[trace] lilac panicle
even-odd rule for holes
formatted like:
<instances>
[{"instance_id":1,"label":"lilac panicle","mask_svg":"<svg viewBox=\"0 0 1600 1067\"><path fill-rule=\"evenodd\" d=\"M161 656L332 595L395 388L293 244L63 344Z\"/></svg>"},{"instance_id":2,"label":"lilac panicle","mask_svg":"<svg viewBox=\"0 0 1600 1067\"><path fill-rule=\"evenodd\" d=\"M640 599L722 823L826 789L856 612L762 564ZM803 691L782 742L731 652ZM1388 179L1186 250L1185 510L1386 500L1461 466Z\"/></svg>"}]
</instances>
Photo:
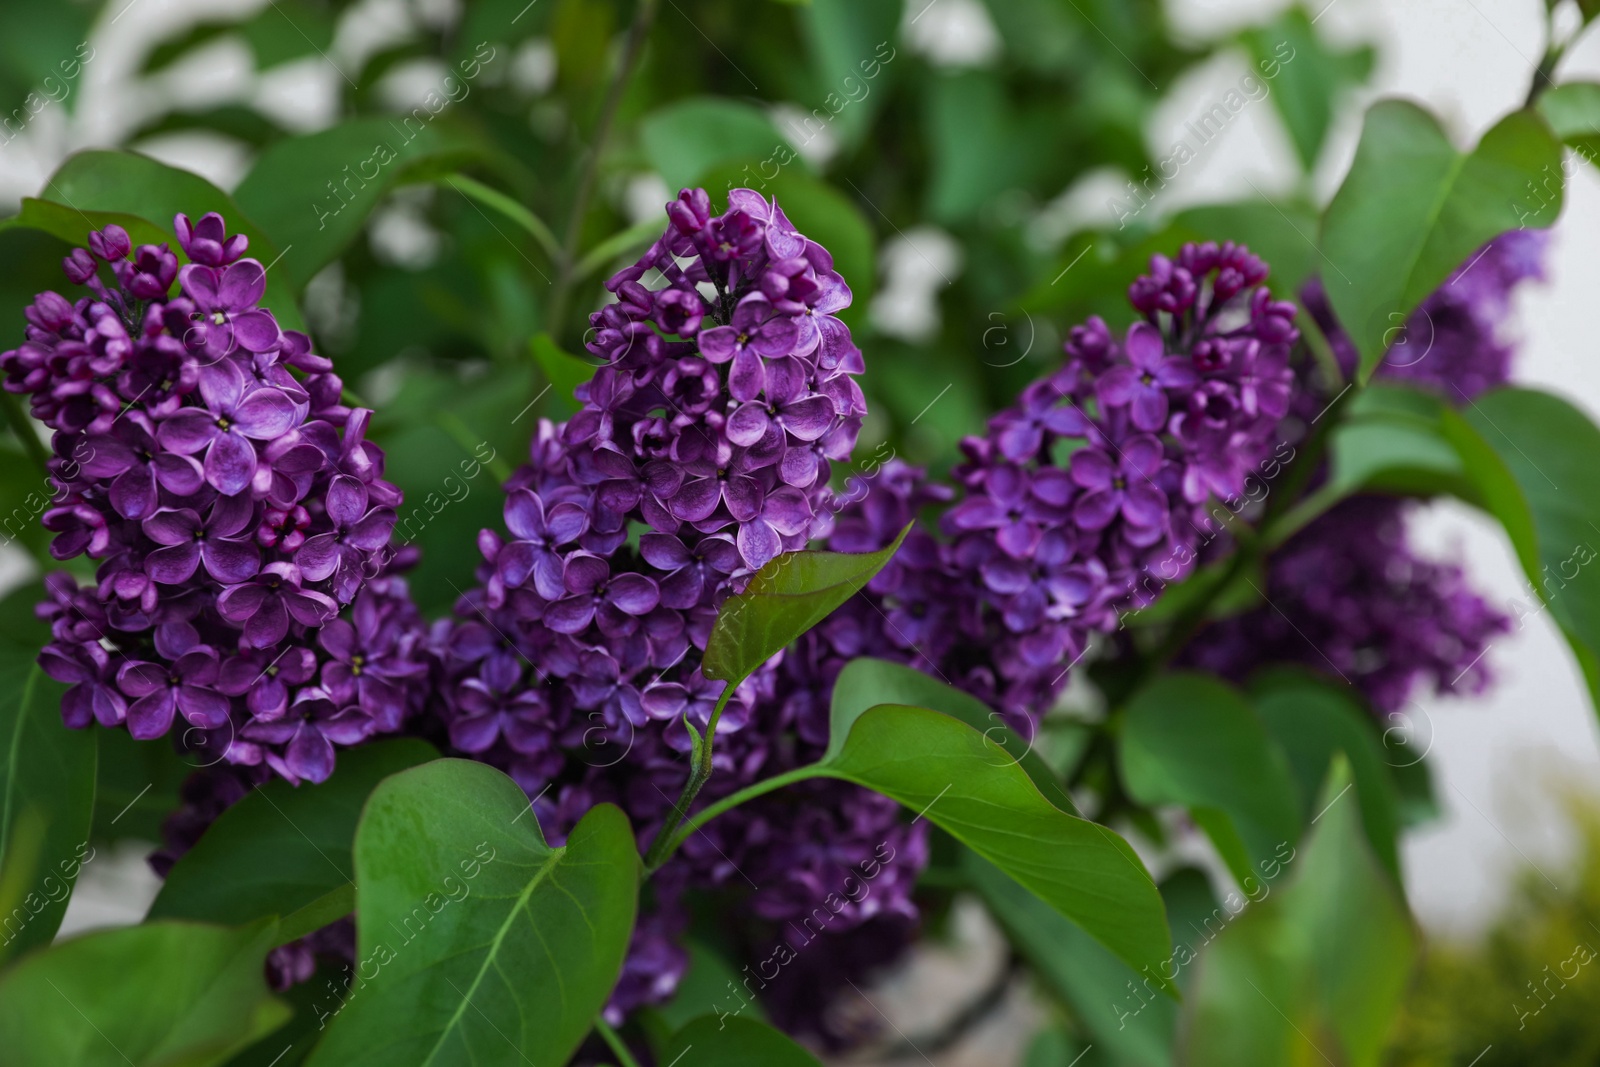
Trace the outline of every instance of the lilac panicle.
<instances>
[{"instance_id":1,"label":"lilac panicle","mask_svg":"<svg viewBox=\"0 0 1600 1067\"><path fill-rule=\"evenodd\" d=\"M265 270L214 212L193 223L181 214L174 221L187 264L165 245L134 247L122 228L109 225L63 261L69 279L89 291L75 300L46 291L27 310L26 340L0 357L6 390L30 395L32 414L52 430L51 505L43 514L57 560L84 555L97 562L96 584L81 588L66 574L51 575L41 613L52 625L52 639L39 658L47 674L71 685L62 708L68 726L124 726L139 740L182 731L181 745L235 765L264 767L292 781L322 781L333 769L334 749L398 727L421 704L425 665L419 654L424 632L388 547L400 491L383 479L383 453L363 436L370 413L341 405L341 382L303 333L283 330L264 307Z\"/></svg>"}]
</instances>

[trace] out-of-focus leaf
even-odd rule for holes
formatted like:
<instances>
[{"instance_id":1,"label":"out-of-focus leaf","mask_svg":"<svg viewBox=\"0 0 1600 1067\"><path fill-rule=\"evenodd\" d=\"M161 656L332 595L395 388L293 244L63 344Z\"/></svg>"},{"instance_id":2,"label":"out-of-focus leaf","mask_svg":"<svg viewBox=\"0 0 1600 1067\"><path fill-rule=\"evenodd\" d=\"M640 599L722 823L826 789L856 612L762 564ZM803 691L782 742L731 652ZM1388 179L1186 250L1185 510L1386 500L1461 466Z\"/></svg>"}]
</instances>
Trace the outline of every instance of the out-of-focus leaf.
<instances>
[{"instance_id":1,"label":"out-of-focus leaf","mask_svg":"<svg viewBox=\"0 0 1600 1067\"><path fill-rule=\"evenodd\" d=\"M1200 960L1196 984L1187 996L1179 1029L1181 1061L1194 1067L1277 1067L1286 1064L1336 1063L1364 1067L1378 1064L1383 1041L1399 1009L1412 962L1416 938L1400 898L1367 845L1357 804L1343 794L1353 780L1347 762L1337 759L1317 803L1326 811L1293 867L1292 882L1251 906L1221 933Z\"/></svg>"},{"instance_id":2,"label":"out-of-focus leaf","mask_svg":"<svg viewBox=\"0 0 1600 1067\"><path fill-rule=\"evenodd\" d=\"M761 110L741 101L714 97L697 97L676 101L652 112L640 123L640 138L647 159L672 190L693 186L716 165L734 161L753 165L771 159L772 165L805 168L789 143ZM740 180L739 185L755 185L753 180Z\"/></svg>"},{"instance_id":3,"label":"out-of-focus leaf","mask_svg":"<svg viewBox=\"0 0 1600 1067\"><path fill-rule=\"evenodd\" d=\"M132 152L90 150L69 157L46 184L43 191L50 198L84 212L118 212L143 218L161 230L170 247L183 258L173 227L173 217L182 212L194 220L211 211L222 213L230 233L243 233L249 240L248 254L267 267L265 304L285 329L304 329L288 274L276 261L282 250L233 199L201 177ZM87 233L75 239L83 245Z\"/></svg>"},{"instance_id":4,"label":"out-of-focus leaf","mask_svg":"<svg viewBox=\"0 0 1600 1067\"><path fill-rule=\"evenodd\" d=\"M274 0L253 16L237 21L205 20L195 24L180 36L161 42L145 56L141 73L150 74L168 67L202 46L230 34L237 34L251 47L258 69L264 70L306 56L324 54L333 45L334 17L327 4L305 0Z\"/></svg>"},{"instance_id":5,"label":"out-of-focus leaf","mask_svg":"<svg viewBox=\"0 0 1600 1067\"><path fill-rule=\"evenodd\" d=\"M49 107L75 108L84 77L84 68L96 60L97 52L87 41L98 4L81 0L62 0L47 4L7 4L0 7L0 88L9 110L5 115L5 139L8 143L19 130L18 118L31 118Z\"/></svg>"},{"instance_id":6,"label":"out-of-focus leaf","mask_svg":"<svg viewBox=\"0 0 1600 1067\"><path fill-rule=\"evenodd\" d=\"M384 777L436 757L433 747L417 739L397 739L377 742L341 752L334 774L324 783L293 786L279 779L268 783L228 808L171 870L150 909L148 919L187 919L237 925L268 916L280 917L280 936L289 941L348 914L354 907L354 873L351 855L358 819L368 796Z\"/></svg>"},{"instance_id":7,"label":"out-of-focus leaf","mask_svg":"<svg viewBox=\"0 0 1600 1067\"><path fill-rule=\"evenodd\" d=\"M147 138L169 134L202 131L221 133L258 149L285 136L287 132L271 119L252 107L236 104L229 104L197 111L172 111L158 116L129 135L126 141L135 143Z\"/></svg>"},{"instance_id":8,"label":"out-of-focus leaf","mask_svg":"<svg viewBox=\"0 0 1600 1067\"><path fill-rule=\"evenodd\" d=\"M1270 861L1280 846L1298 840L1300 828L1299 806L1285 756L1274 743L1256 713L1238 692L1221 682L1200 674L1178 673L1161 676L1135 694L1127 706L1118 753L1121 772L1130 794L1144 805L1183 804L1205 828L1237 879L1256 878L1258 866Z\"/></svg>"},{"instance_id":9,"label":"out-of-focus leaf","mask_svg":"<svg viewBox=\"0 0 1600 1067\"><path fill-rule=\"evenodd\" d=\"M1302 819L1309 826L1320 814L1313 807L1320 786L1338 753L1344 753L1353 768L1354 784L1369 845L1397 886L1401 877L1398 856L1399 815L1396 791L1376 727L1349 693L1302 670L1283 668L1259 675L1251 683L1252 703L1267 728L1287 756L1300 799Z\"/></svg>"},{"instance_id":10,"label":"out-of-focus leaf","mask_svg":"<svg viewBox=\"0 0 1600 1067\"><path fill-rule=\"evenodd\" d=\"M616 982L634 923L640 866L632 830L620 810L606 803L590 809L559 849L547 846L524 791L501 772L475 761L445 758L387 778L369 799L357 832L355 851L358 886L358 984L308 1062L321 1067L393 1067L540 1063L565 1063L585 1036Z\"/></svg>"},{"instance_id":11,"label":"out-of-focus leaf","mask_svg":"<svg viewBox=\"0 0 1600 1067\"><path fill-rule=\"evenodd\" d=\"M209 760L203 752L184 757L174 751L169 738L137 742L123 729L97 729L98 767L91 839L98 845L128 839L159 843L163 819L181 804L180 789L185 779Z\"/></svg>"},{"instance_id":12,"label":"out-of-focus leaf","mask_svg":"<svg viewBox=\"0 0 1600 1067\"><path fill-rule=\"evenodd\" d=\"M1506 387L1480 397L1461 413L1446 409L1441 419L1445 434L1455 444L1487 510L1499 519L1514 547L1528 579L1539 592L1575 653L1596 707L1600 709L1600 567L1593 566L1600 541L1600 484L1594 477L1595 456L1600 456L1600 430L1581 410L1557 396L1533 390ZM1538 610L1537 605L1526 605L1526 615Z\"/></svg>"},{"instance_id":13,"label":"out-of-focus leaf","mask_svg":"<svg viewBox=\"0 0 1600 1067\"><path fill-rule=\"evenodd\" d=\"M264 979L264 956L276 943L274 922L236 929L180 922L162 922L90 933L34 954L0 976L0 1044L9 1062L67 1067L212 1067L284 1024L290 1014L286 1006L271 996Z\"/></svg>"},{"instance_id":14,"label":"out-of-focus leaf","mask_svg":"<svg viewBox=\"0 0 1600 1067\"><path fill-rule=\"evenodd\" d=\"M1600 166L1600 83L1588 82L1572 82L1554 87L1541 95L1537 105L1540 113L1563 142L1576 150L1580 156L1593 164Z\"/></svg>"},{"instance_id":15,"label":"out-of-focus leaf","mask_svg":"<svg viewBox=\"0 0 1600 1067\"><path fill-rule=\"evenodd\" d=\"M809 53L815 86L806 102L812 106L812 120L820 126L824 115L832 116L826 127L848 147L860 143L910 58L896 47L901 40L898 28L905 8L895 0L814 0L796 14Z\"/></svg>"},{"instance_id":16,"label":"out-of-focus leaf","mask_svg":"<svg viewBox=\"0 0 1600 1067\"><path fill-rule=\"evenodd\" d=\"M448 172L486 155L483 145L424 105L408 115L395 118L357 118L315 133L279 141L264 151L234 193L239 203L285 251L280 268L298 290L352 242L384 195L395 185ZM441 112L448 100L438 94Z\"/></svg>"},{"instance_id":17,"label":"out-of-focus leaf","mask_svg":"<svg viewBox=\"0 0 1600 1067\"><path fill-rule=\"evenodd\" d=\"M1286 9L1269 24L1246 31L1243 38L1256 65L1252 73L1267 86L1304 168L1309 171L1314 167L1330 127L1336 105L1345 89L1361 84L1371 75L1375 56L1373 47L1366 45L1336 50L1320 37L1311 19L1301 7Z\"/></svg>"},{"instance_id":18,"label":"out-of-focus leaf","mask_svg":"<svg viewBox=\"0 0 1600 1067\"><path fill-rule=\"evenodd\" d=\"M3 641L0 650L0 836L0 962L53 939L82 864L91 857L90 832L95 790L96 755L95 736L88 730L69 730L61 720L61 703L66 687L48 678L33 661L38 649Z\"/></svg>"},{"instance_id":19,"label":"out-of-focus leaf","mask_svg":"<svg viewBox=\"0 0 1600 1067\"><path fill-rule=\"evenodd\" d=\"M1172 1063L1170 1050L1177 1016L1177 1003L1155 991L1159 985L1153 981L1149 990L1141 990L1143 977L1054 909L970 850L963 852L963 867L996 921L1006 931L1015 949L1031 963L1040 979L1071 1008L1095 1043L1113 1055L1117 1063L1137 1067L1163 1067ZM1166 969L1171 978L1179 972L1170 963ZM1157 964L1147 968L1154 974Z\"/></svg>"},{"instance_id":20,"label":"out-of-focus leaf","mask_svg":"<svg viewBox=\"0 0 1600 1067\"><path fill-rule=\"evenodd\" d=\"M820 1067L819 1062L806 1050L779 1031L761 1022L745 1018L720 1019L713 1014L695 1019L674 1035L663 1052L661 1063L675 1063L693 1051L692 1063L705 1067L745 1067L759 1063L764 1067Z\"/></svg>"},{"instance_id":21,"label":"out-of-focus leaf","mask_svg":"<svg viewBox=\"0 0 1600 1067\"><path fill-rule=\"evenodd\" d=\"M1543 120L1532 111L1515 111L1487 132L1474 150L1463 156L1429 113L1409 102L1386 100L1370 109L1349 174L1324 214L1320 248L1328 263L1323 279L1333 308L1361 355L1360 377L1364 383L1378 365L1393 327L1405 323L1413 310L1471 255L1494 236L1519 227L1548 227L1555 221L1562 203L1561 146ZM1535 187L1554 186L1535 195Z\"/></svg>"},{"instance_id":22,"label":"out-of-focus leaf","mask_svg":"<svg viewBox=\"0 0 1600 1067\"><path fill-rule=\"evenodd\" d=\"M992 72L979 71L940 76L928 87L924 120L934 155L932 177L927 196L927 212L937 220L949 224L966 221L993 198L1010 189L1027 188L1051 161L1048 132L1037 127L1036 116L1019 113L1007 98L1004 85Z\"/></svg>"},{"instance_id":23,"label":"out-of-focus leaf","mask_svg":"<svg viewBox=\"0 0 1600 1067\"><path fill-rule=\"evenodd\" d=\"M858 592L889 562L909 531L909 524L891 544L878 552L855 554L815 551L786 552L765 563L742 593L726 600L717 615L701 664L705 677L737 685L769 659L821 621Z\"/></svg>"},{"instance_id":24,"label":"out-of-focus leaf","mask_svg":"<svg viewBox=\"0 0 1600 1067\"><path fill-rule=\"evenodd\" d=\"M547 333L541 332L532 338L529 345L530 353L549 386L549 407L566 418L578 410L580 403L574 396L574 390L592 378L597 366L571 355L560 349Z\"/></svg>"},{"instance_id":25,"label":"out-of-focus leaf","mask_svg":"<svg viewBox=\"0 0 1600 1067\"><path fill-rule=\"evenodd\" d=\"M759 1002L744 984L748 979L732 963L703 943L691 938L685 944L689 957L689 964L671 999L658 1006L643 1009L635 1016L649 1035L655 1047L660 1048L677 1032L694 1020L705 1015L735 1014L762 1023L769 1021Z\"/></svg>"},{"instance_id":26,"label":"out-of-focus leaf","mask_svg":"<svg viewBox=\"0 0 1600 1067\"><path fill-rule=\"evenodd\" d=\"M499 526L505 499L498 482L527 456L526 446L538 417L531 404L539 392L532 370L525 363L519 366L494 365L486 375L468 380L417 370L406 375L400 394L377 411L371 436L387 451L386 475L405 492L395 531L396 543L416 543L422 550L422 563L407 576L414 599L425 612L443 612L473 584L473 572L480 558L473 547L479 529Z\"/></svg>"}]
</instances>

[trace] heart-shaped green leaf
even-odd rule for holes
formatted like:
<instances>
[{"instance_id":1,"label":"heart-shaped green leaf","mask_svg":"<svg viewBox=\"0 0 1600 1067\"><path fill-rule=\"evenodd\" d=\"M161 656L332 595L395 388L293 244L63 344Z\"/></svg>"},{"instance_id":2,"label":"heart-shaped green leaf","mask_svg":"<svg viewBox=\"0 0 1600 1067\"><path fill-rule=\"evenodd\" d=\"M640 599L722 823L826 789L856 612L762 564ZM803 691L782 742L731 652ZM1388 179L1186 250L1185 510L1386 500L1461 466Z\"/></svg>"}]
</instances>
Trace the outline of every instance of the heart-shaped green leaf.
<instances>
[{"instance_id":1,"label":"heart-shaped green leaf","mask_svg":"<svg viewBox=\"0 0 1600 1067\"><path fill-rule=\"evenodd\" d=\"M1518 227L1546 228L1555 221L1562 204L1562 148L1544 121L1534 111L1515 111L1489 130L1471 153L1461 154L1432 116L1414 104L1389 99L1370 109L1350 172L1324 214L1321 238L1325 287L1338 318L1361 354L1361 379L1365 381L1380 363L1393 330L1405 323L1414 309L1491 238Z\"/></svg>"},{"instance_id":2,"label":"heart-shaped green leaf","mask_svg":"<svg viewBox=\"0 0 1600 1067\"><path fill-rule=\"evenodd\" d=\"M316 273L333 260L355 239L384 195L398 183L447 172L485 155L484 146L420 106L412 115L395 118L357 118L312 134L280 140L262 153L234 193L238 202L285 251L282 270L298 292Z\"/></svg>"},{"instance_id":3,"label":"heart-shaped green leaf","mask_svg":"<svg viewBox=\"0 0 1600 1067\"><path fill-rule=\"evenodd\" d=\"M175 215L182 213L197 221L202 214L215 211L223 215L230 232L244 234L249 240L248 254L267 267L264 306L270 309L284 329L305 329L295 301L296 288L290 285L291 276L277 260L284 249L276 244L234 199L201 177L133 152L92 150L70 156L47 182L42 191L45 198L86 213L109 212L138 216L158 228L173 251L183 258L172 226ZM86 241L88 225L72 240L81 246Z\"/></svg>"},{"instance_id":4,"label":"heart-shaped green leaf","mask_svg":"<svg viewBox=\"0 0 1600 1067\"><path fill-rule=\"evenodd\" d=\"M281 916L280 933L287 940L299 937L355 910L355 888L352 849L362 807L378 783L389 775L437 757L431 745L413 738L377 742L341 752L334 774L325 783L293 786L279 779L268 783L228 808L171 870L149 912L149 919L182 918L237 925L269 915Z\"/></svg>"},{"instance_id":5,"label":"heart-shaped green leaf","mask_svg":"<svg viewBox=\"0 0 1600 1067\"><path fill-rule=\"evenodd\" d=\"M90 730L69 730L61 720L61 702L65 687L45 676L34 662L34 651L0 640L0 736L5 748L0 754L0 962L54 939L81 866L94 856L89 841L95 791L96 742Z\"/></svg>"},{"instance_id":6,"label":"heart-shaped green leaf","mask_svg":"<svg viewBox=\"0 0 1600 1067\"><path fill-rule=\"evenodd\" d=\"M889 546L876 552L860 554L806 551L785 553L767 562L750 582L744 592L727 600L718 613L703 659L703 675L737 685L778 652L813 627L860 590L888 563L910 530L909 524Z\"/></svg>"},{"instance_id":7,"label":"heart-shaped green leaf","mask_svg":"<svg viewBox=\"0 0 1600 1067\"><path fill-rule=\"evenodd\" d=\"M632 832L621 810L606 804L590 809L559 849L546 844L525 793L508 776L480 762L444 758L395 774L373 791L356 833L358 959L351 993L309 1061L314 1067L498 1065L565 1063L587 1033L617 979L634 922L640 865Z\"/></svg>"},{"instance_id":8,"label":"heart-shaped green leaf","mask_svg":"<svg viewBox=\"0 0 1600 1067\"><path fill-rule=\"evenodd\" d=\"M1580 156L1595 165L1600 166L1600 84L1592 82L1574 82L1556 86L1543 93L1538 100L1538 110L1550 125L1554 133L1566 144L1577 150Z\"/></svg>"},{"instance_id":9,"label":"heart-shaped green leaf","mask_svg":"<svg viewBox=\"0 0 1600 1067\"><path fill-rule=\"evenodd\" d=\"M162 922L90 933L29 956L0 977L0 1048L7 1063L73 1067L213 1067L284 1024L289 1009L271 996L264 979L264 956L277 942L275 922L269 921L247 927L228 928L182 922Z\"/></svg>"}]
</instances>

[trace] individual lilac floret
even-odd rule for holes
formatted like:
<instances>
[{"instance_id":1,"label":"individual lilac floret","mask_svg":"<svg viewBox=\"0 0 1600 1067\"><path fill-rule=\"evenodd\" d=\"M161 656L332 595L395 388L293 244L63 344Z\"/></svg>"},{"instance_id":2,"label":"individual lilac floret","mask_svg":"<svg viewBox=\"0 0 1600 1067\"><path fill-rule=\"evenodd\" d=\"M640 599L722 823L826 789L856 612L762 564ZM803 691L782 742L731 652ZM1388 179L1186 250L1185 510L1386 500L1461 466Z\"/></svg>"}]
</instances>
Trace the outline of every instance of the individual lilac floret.
<instances>
[{"instance_id":1,"label":"individual lilac floret","mask_svg":"<svg viewBox=\"0 0 1600 1067\"><path fill-rule=\"evenodd\" d=\"M46 673L71 685L62 709L68 726L123 725L139 740L178 733L181 745L233 764L264 767L292 781L322 781L333 771L334 749L395 728L422 703L426 666L418 654L425 632L400 580L388 544L400 492L382 479L383 453L363 438L368 414L340 403L341 383L304 334L281 330L271 311L260 307L266 272L214 213L193 224L182 214L174 222L188 265L165 245L134 247L116 225L94 234L63 263L69 278L90 291L76 301L43 292L29 309L25 342L0 356L7 390L31 395L33 414L53 430L52 505L42 516L58 560L86 555L98 562L97 584L80 590L67 575L52 576L41 614L52 622L53 640L40 657ZM379 678L353 683L365 668Z\"/></svg>"}]
</instances>

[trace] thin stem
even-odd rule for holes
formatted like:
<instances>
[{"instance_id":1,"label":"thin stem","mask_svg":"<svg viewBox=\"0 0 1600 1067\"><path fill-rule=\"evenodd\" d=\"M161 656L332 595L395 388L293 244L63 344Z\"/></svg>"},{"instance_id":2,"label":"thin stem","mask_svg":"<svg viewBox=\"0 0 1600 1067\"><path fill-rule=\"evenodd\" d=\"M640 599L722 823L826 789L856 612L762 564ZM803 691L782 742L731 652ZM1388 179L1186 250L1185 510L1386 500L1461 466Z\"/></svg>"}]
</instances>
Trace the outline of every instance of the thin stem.
<instances>
[{"instance_id":1,"label":"thin stem","mask_svg":"<svg viewBox=\"0 0 1600 1067\"><path fill-rule=\"evenodd\" d=\"M824 774L818 765L813 764L794 769L773 777L759 781L711 804L686 821L674 837L663 858L663 863L691 835L711 820L735 807L786 786L815 777Z\"/></svg>"},{"instance_id":2,"label":"thin stem","mask_svg":"<svg viewBox=\"0 0 1600 1067\"><path fill-rule=\"evenodd\" d=\"M647 872L653 872L665 862L674 847L673 835L687 814L694 800L711 776L714 734L722 712L738 683L729 682L725 687L709 719L703 738L692 755L691 773L677 803L657 833L645 855L644 862Z\"/></svg>"},{"instance_id":3,"label":"thin stem","mask_svg":"<svg viewBox=\"0 0 1600 1067\"><path fill-rule=\"evenodd\" d=\"M618 1059L620 1067L639 1067L638 1062L616 1031L600 1017L596 1016L594 1020L594 1027L607 1044Z\"/></svg>"},{"instance_id":4,"label":"thin stem","mask_svg":"<svg viewBox=\"0 0 1600 1067\"><path fill-rule=\"evenodd\" d=\"M0 405L3 405L5 418L33 463L37 466L41 474L48 478L52 475L49 466L50 455L37 435L32 419L21 407L15 394L0 389Z\"/></svg>"},{"instance_id":5,"label":"thin stem","mask_svg":"<svg viewBox=\"0 0 1600 1067\"><path fill-rule=\"evenodd\" d=\"M562 323L576 277L574 268L585 215L597 178L602 155L628 82L637 63L658 5L658 0L639 0L616 73L608 89L581 177L575 191L558 264L558 274L548 308L547 327L553 339L560 341Z\"/></svg>"}]
</instances>

